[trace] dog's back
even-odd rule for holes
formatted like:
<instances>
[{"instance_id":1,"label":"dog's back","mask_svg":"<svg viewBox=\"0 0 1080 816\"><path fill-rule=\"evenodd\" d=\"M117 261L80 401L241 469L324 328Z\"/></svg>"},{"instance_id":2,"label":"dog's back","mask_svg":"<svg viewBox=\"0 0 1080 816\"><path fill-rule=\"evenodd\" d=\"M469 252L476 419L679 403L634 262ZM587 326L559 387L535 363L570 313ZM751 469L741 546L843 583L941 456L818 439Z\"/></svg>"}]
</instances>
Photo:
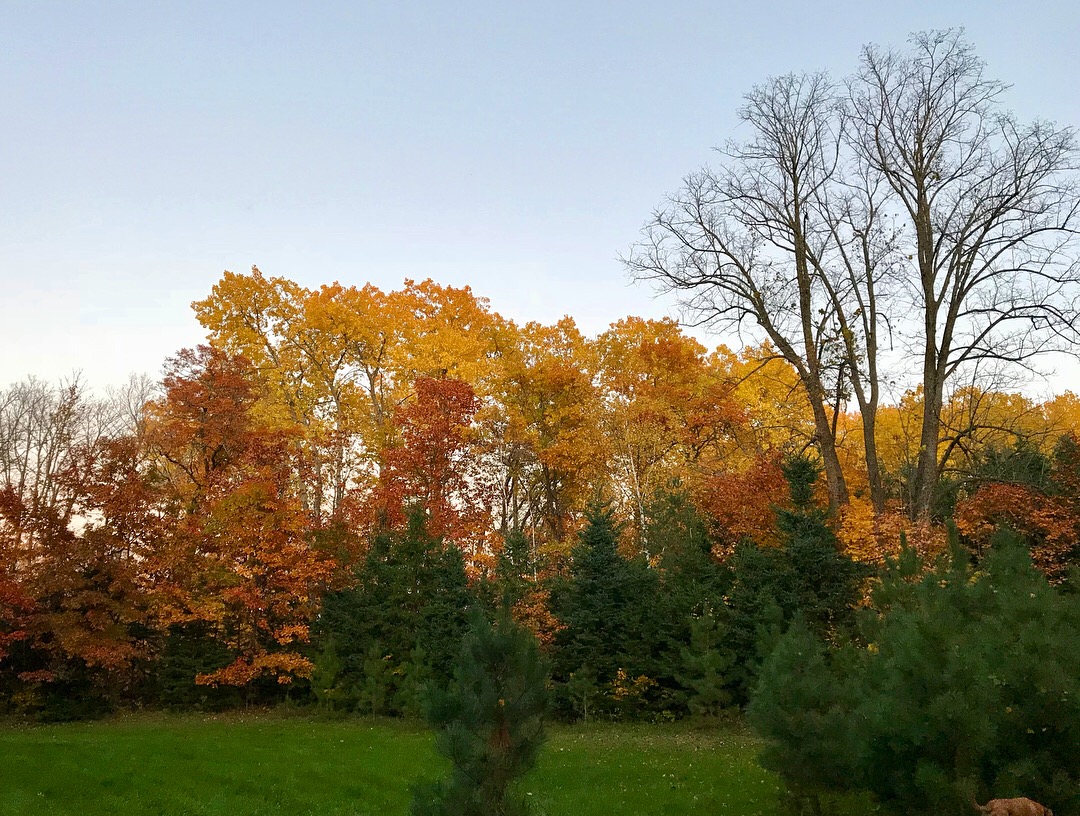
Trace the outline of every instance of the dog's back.
<instances>
[{"instance_id":1,"label":"dog's back","mask_svg":"<svg viewBox=\"0 0 1080 816\"><path fill-rule=\"evenodd\" d=\"M1053 816L1052 810L1028 798L1010 798L1008 799L992 799L984 805L975 804L977 808L987 816Z\"/></svg>"}]
</instances>

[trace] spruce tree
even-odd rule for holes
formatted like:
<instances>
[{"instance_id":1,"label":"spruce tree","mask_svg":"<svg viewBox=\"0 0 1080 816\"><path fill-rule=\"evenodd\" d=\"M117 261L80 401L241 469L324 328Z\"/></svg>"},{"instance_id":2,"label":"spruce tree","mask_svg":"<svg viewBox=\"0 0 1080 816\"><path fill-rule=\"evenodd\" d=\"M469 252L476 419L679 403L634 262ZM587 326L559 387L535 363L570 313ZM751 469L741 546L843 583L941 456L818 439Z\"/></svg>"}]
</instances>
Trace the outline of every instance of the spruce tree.
<instances>
[{"instance_id":1,"label":"spruce tree","mask_svg":"<svg viewBox=\"0 0 1080 816\"><path fill-rule=\"evenodd\" d=\"M838 541L828 523L827 510L816 505L814 498L814 485L820 474L820 468L806 456L792 456L783 462L783 471L789 485L791 508L776 507L777 524L783 539L780 547L765 547L746 541L738 547L733 559L734 583L728 598L730 642L737 655L736 691L740 701L746 701L759 673L761 664L780 635L797 615L820 637L832 638L854 625L854 611L866 571L839 551Z\"/></svg>"},{"instance_id":2,"label":"spruce tree","mask_svg":"<svg viewBox=\"0 0 1080 816\"><path fill-rule=\"evenodd\" d=\"M692 714L701 717L719 717L733 706L733 696L728 687L730 682L730 671L735 659L734 653L726 643L727 627L711 613L694 619L691 624L690 643L681 651L681 669L676 679L689 691L688 706Z\"/></svg>"},{"instance_id":3,"label":"spruce tree","mask_svg":"<svg viewBox=\"0 0 1080 816\"><path fill-rule=\"evenodd\" d=\"M365 559L356 574L355 587L326 594L316 629L320 649L333 648L341 664L341 683L361 691L370 673L364 669L373 645L377 643L393 678L399 678L419 646L432 680L445 685L452 676L454 661L467 625L467 610L474 600L460 550L427 533L423 509L413 509L405 531L383 531L376 535ZM387 699L396 700L395 683L388 680ZM372 698L369 693L360 708L371 711ZM353 703L361 705L354 695Z\"/></svg>"},{"instance_id":4,"label":"spruce tree","mask_svg":"<svg viewBox=\"0 0 1080 816\"><path fill-rule=\"evenodd\" d=\"M588 524L579 535L579 542L573 551L569 577L554 587L551 600L552 610L564 628L555 636L555 678L564 684L572 674L588 664L601 686L613 683L620 668L632 679L644 675L654 678L658 667L658 623L655 608L658 582L656 574L642 558L628 560L617 551L618 529L609 506L593 505L587 513Z\"/></svg>"},{"instance_id":5,"label":"spruce tree","mask_svg":"<svg viewBox=\"0 0 1080 816\"><path fill-rule=\"evenodd\" d=\"M658 492L646 509L648 521L646 531L649 547L657 563L660 586L656 598L654 618L659 638L658 665L655 678L659 685L657 696L665 708L682 710L697 697L690 711L698 714L703 707L713 710L713 702L705 703L705 696L718 702L728 695L724 687L730 683L731 651L727 648L724 600L731 588L731 571L712 556L712 544L705 522L677 482L667 490ZM711 675L709 692L701 684L705 675L721 669L723 677ZM714 624L725 631L722 638L717 631L704 632Z\"/></svg>"},{"instance_id":6,"label":"spruce tree","mask_svg":"<svg viewBox=\"0 0 1080 816\"><path fill-rule=\"evenodd\" d=\"M453 763L449 778L415 789L411 813L415 816L521 816L529 811L525 799L515 793L515 782L532 767L545 738L544 719L547 709L547 669L533 635L513 621L505 605L491 624L479 611L474 611L453 682L448 689L433 691L429 707L429 721L437 729L436 748Z\"/></svg>"}]
</instances>

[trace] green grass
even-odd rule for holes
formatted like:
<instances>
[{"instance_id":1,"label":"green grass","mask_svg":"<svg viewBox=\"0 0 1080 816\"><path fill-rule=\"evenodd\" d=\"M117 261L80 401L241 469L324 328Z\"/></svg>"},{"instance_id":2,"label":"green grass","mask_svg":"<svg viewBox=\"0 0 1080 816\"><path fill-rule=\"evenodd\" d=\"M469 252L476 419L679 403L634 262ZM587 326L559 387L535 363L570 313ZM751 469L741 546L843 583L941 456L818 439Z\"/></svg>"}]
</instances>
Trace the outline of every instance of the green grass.
<instances>
[{"instance_id":1,"label":"green grass","mask_svg":"<svg viewBox=\"0 0 1080 816\"><path fill-rule=\"evenodd\" d=\"M430 732L398 722L327 722L265 715L218 717L139 717L96 723L0 728L0 814L117 814L228 816L407 814L411 783L440 775L447 766L434 753ZM704 730L674 724L553 727L538 766L523 784L539 816L632 816L718 814L776 816L777 781L756 764L756 741L738 729Z\"/></svg>"}]
</instances>

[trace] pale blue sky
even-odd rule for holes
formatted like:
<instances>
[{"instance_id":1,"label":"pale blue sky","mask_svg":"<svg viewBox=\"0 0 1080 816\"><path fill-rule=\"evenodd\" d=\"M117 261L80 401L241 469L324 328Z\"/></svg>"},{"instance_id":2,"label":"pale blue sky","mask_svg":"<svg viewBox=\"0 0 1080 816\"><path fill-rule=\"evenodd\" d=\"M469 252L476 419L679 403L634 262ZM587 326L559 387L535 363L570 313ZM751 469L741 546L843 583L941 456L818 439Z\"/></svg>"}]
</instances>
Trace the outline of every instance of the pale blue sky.
<instances>
[{"instance_id":1,"label":"pale blue sky","mask_svg":"<svg viewBox=\"0 0 1080 816\"><path fill-rule=\"evenodd\" d=\"M590 334L629 314L663 316L671 305L628 283L616 256L627 249L652 209L683 175L710 160L710 148L731 137L741 95L769 75L824 68L840 77L854 68L863 43L901 46L910 31L962 25L995 76L1014 85L1007 102L1020 116L1080 125L1080 12L1075 2L739 2L176 3L0 2L0 387L31 373L52 380L80 368L95 387L122 382L130 372L158 373L165 356L203 336L187 304L206 295L225 269L244 271L253 265L312 287L332 281L394 289L407 277L471 286L505 316L549 322L571 313Z\"/></svg>"}]
</instances>

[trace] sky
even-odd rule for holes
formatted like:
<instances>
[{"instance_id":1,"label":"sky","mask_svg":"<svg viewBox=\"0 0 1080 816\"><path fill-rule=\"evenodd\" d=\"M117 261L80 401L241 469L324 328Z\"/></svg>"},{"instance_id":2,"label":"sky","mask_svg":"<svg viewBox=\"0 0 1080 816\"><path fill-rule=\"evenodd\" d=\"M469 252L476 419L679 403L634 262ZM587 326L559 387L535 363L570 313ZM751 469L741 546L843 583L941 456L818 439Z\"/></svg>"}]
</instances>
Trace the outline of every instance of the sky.
<instances>
[{"instance_id":1,"label":"sky","mask_svg":"<svg viewBox=\"0 0 1080 816\"><path fill-rule=\"evenodd\" d=\"M772 75L824 69L840 78L855 68L863 44L902 47L912 31L962 26L994 77L1013 84L1005 102L1020 117L1080 126L1080 3L1070 2L678 2L268 2L105 3L0 0L0 388L31 375L53 381L79 373L95 389L122 383L134 372L158 376L166 357L205 338L189 304L208 295L223 271L261 270L312 287L331 282L396 289L407 278L471 287L505 317L550 323L569 313L589 335L628 315L675 316L674 301L628 279L618 256L629 249L652 210L684 175L711 161L713 148L743 133L735 116L743 94ZM1046 385L1051 391L1079 390L1071 375L1060 374Z\"/></svg>"}]
</instances>

